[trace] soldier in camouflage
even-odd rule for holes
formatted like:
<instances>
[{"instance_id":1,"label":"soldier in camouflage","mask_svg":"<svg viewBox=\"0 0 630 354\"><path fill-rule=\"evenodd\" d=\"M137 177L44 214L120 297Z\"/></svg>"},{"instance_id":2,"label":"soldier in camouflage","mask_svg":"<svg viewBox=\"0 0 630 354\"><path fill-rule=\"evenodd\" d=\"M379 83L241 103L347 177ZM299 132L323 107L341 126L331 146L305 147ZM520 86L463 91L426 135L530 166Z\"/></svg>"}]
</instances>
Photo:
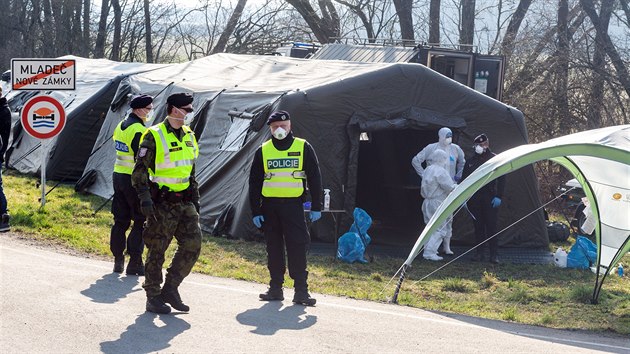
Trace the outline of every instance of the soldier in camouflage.
<instances>
[{"instance_id":1,"label":"soldier in camouflage","mask_svg":"<svg viewBox=\"0 0 630 354\"><path fill-rule=\"evenodd\" d=\"M165 314L171 310L167 303L179 311L189 311L189 307L182 302L178 289L182 281L191 271L200 253L201 243L201 230L199 224L199 195L194 163L199 153L197 142L193 132L184 123L192 113L192 94L178 93L167 97L167 118L161 123L149 128L143 136L132 176L132 184L138 193L142 212L146 217L143 239L148 251L145 267L145 280L143 284L147 296L146 311ZM162 267L165 260L165 253L174 235L178 246L167 272L163 287Z\"/></svg>"}]
</instances>

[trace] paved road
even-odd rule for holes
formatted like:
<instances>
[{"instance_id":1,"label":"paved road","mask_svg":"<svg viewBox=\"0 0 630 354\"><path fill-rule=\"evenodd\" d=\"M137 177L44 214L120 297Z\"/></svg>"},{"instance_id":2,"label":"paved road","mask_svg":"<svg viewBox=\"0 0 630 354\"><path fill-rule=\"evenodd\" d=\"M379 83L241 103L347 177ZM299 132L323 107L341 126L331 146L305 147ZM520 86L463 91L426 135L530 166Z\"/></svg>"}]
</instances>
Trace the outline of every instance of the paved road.
<instances>
[{"instance_id":1,"label":"paved road","mask_svg":"<svg viewBox=\"0 0 630 354\"><path fill-rule=\"evenodd\" d=\"M54 252L0 235L0 353L75 352L133 353L160 352L190 353L195 352L303 352L362 353L393 352L532 353L536 352L557 353L606 352L630 353L630 339L579 331L561 331L460 316L445 315L412 308L315 294L319 303L313 308L292 305L290 301L265 303L257 300L257 294L265 289L264 285L193 274L181 285L180 292L192 309L188 314L153 315L144 311L145 296L140 285L142 278L112 274L109 262ZM285 293L289 300L293 294Z\"/></svg>"}]
</instances>

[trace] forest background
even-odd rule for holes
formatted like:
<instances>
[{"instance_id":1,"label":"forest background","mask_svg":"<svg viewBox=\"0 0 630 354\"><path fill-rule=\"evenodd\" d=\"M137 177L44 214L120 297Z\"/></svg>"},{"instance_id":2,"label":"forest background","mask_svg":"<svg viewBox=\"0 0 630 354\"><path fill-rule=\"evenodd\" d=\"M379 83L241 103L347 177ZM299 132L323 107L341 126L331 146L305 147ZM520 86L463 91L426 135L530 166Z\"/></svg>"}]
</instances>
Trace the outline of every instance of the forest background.
<instances>
[{"instance_id":1,"label":"forest background","mask_svg":"<svg viewBox=\"0 0 630 354\"><path fill-rule=\"evenodd\" d=\"M51 58L70 54L90 58L107 58L115 61L161 63L181 62L217 53L268 54L286 42L349 43L369 43L392 45L439 44L450 48L470 49L483 54L502 55L507 57L503 101L525 113L531 143L579 131L607 126L630 123L630 0L294 0L0 0L0 70L9 69L11 58L47 57ZM549 195L568 174L550 163L539 164L537 169L543 193Z\"/></svg>"}]
</instances>

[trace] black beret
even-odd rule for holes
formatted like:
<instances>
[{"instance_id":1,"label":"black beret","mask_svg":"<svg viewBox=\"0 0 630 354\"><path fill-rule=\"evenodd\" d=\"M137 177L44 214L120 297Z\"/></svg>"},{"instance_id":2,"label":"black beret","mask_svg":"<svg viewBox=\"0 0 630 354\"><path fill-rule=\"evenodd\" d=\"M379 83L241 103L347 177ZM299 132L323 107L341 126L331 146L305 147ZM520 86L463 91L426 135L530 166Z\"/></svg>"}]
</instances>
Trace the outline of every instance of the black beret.
<instances>
[{"instance_id":1,"label":"black beret","mask_svg":"<svg viewBox=\"0 0 630 354\"><path fill-rule=\"evenodd\" d=\"M478 144L483 143L488 141L488 137L484 134L481 134L474 138L473 142L476 144Z\"/></svg>"},{"instance_id":2,"label":"black beret","mask_svg":"<svg viewBox=\"0 0 630 354\"><path fill-rule=\"evenodd\" d=\"M281 121L285 121L290 120L290 116L288 112L284 111L274 111L269 117L267 121L267 125L269 125L274 122Z\"/></svg>"},{"instance_id":3,"label":"black beret","mask_svg":"<svg viewBox=\"0 0 630 354\"><path fill-rule=\"evenodd\" d=\"M139 95L132 98L130 102L130 107L133 109L143 108L149 106L153 101L153 97L148 95Z\"/></svg>"},{"instance_id":4,"label":"black beret","mask_svg":"<svg viewBox=\"0 0 630 354\"><path fill-rule=\"evenodd\" d=\"M188 93L177 93L170 95L167 99L167 103L173 106L178 107L182 107L190 104L193 102L193 98L192 94Z\"/></svg>"}]
</instances>

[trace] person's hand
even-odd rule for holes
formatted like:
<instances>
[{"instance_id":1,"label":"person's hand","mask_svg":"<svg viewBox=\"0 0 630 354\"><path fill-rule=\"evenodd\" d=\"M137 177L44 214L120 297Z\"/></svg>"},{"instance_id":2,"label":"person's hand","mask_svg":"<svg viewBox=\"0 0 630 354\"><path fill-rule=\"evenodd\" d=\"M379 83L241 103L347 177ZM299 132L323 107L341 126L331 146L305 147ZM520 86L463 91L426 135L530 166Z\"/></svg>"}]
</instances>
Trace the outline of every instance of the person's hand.
<instances>
[{"instance_id":1,"label":"person's hand","mask_svg":"<svg viewBox=\"0 0 630 354\"><path fill-rule=\"evenodd\" d=\"M502 200L498 197L494 197L491 202L492 207L494 208L498 208L501 204Z\"/></svg>"},{"instance_id":2,"label":"person's hand","mask_svg":"<svg viewBox=\"0 0 630 354\"><path fill-rule=\"evenodd\" d=\"M253 221L254 225L258 228L261 228L264 221L264 217L263 215L253 216Z\"/></svg>"},{"instance_id":3,"label":"person's hand","mask_svg":"<svg viewBox=\"0 0 630 354\"><path fill-rule=\"evenodd\" d=\"M155 209L153 201L152 201L150 192L147 190L139 193L138 196L140 200L140 209L142 214L146 217L147 217L151 216L155 214Z\"/></svg>"},{"instance_id":4,"label":"person's hand","mask_svg":"<svg viewBox=\"0 0 630 354\"><path fill-rule=\"evenodd\" d=\"M310 211L310 218L311 222L314 222L320 219L321 217L321 211Z\"/></svg>"},{"instance_id":5,"label":"person's hand","mask_svg":"<svg viewBox=\"0 0 630 354\"><path fill-rule=\"evenodd\" d=\"M459 183L461 180L461 176L459 176L455 175L453 178L454 182Z\"/></svg>"}]
</instances>

